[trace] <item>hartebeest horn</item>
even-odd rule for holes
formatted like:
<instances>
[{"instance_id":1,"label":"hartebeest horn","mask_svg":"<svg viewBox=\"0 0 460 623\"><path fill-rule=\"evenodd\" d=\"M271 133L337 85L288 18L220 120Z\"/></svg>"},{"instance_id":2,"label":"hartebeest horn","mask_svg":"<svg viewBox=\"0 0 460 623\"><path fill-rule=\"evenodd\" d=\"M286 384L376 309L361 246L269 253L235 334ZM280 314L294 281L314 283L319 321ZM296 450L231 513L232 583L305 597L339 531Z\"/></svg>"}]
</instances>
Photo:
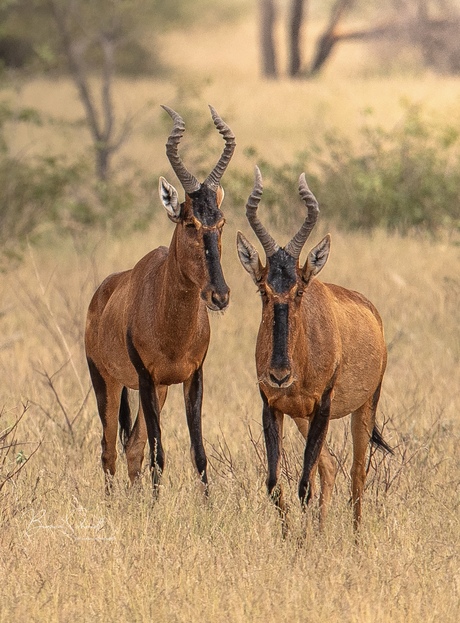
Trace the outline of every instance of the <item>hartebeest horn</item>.
<instances>
[{"instance_id":1,"label":"hartebeest horn","mask_svg":"<svg viewBox=\"0 0 460 623\"><path fill-rule=\"evenodd\" d=\"M307 185L305 174L303 172L299 178L299 193L307 208L307 216L305 219L303 224L298 232L285 247L285 251L292 257L298 259L304 245L316 223L318 217L319 211L318 203L314 195Z\"/></svg>"},{"instance_id":2,"label":"hartebeest horn","mask_svg":"<svg viewBox=\"0 0 460 623\"><path fill-rule=\"evenodd\" d=\"M178 153L178 145L183 136L185 129L185 124L181 116L172 109L162 104L162 108L170 115L174 122L173 128L168 138L166 145L166 153L172 167L183 187L186 193L190 194L196 191L200 188L200 184L196 178L187 170Z\"/></svg>"},{"instance_id":3,"label":"hartebeest horn","mask_svg":"<svg viewBox=\"0 0 460 623\"><path fill-rule=\"evenodd\" d=\"M209 106L213 121L217 129L224 139L226 144L223 152L219 160L210 174L209 174L204 183L205 184L214 191L217 191L221 179L234 152L236 144L234 134L225 122L220 117L215 109L210 104Z\"/></svg>"},{"instance_id":4,"label":"hartebeest horn","mask_svg":"<svg viewBox=\"0 0 460 623\"><path fill-rule=\"evenodd\" d=\"M279 248L279 246L271 236L262 224L257 215L257 209L262 195L263 187L261 172L257 166L255 166L255 180L253 189L247 201L246 208L246 216L252 228L263 247L267 257L271 257Z\"/></svg>"}]
</instances>

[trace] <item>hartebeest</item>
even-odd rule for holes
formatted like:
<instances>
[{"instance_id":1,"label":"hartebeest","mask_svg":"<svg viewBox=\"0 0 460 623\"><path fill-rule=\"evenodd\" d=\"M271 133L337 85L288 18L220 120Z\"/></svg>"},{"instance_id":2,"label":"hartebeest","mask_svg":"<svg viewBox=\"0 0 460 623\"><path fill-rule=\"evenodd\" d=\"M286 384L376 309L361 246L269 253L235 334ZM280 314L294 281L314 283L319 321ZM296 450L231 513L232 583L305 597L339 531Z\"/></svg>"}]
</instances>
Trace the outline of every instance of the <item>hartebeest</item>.
<instances>
[{"instance_id":1,"label":"hartebeest","mask_svg":"<svg viewBox=\"0 0 460 623\"><path fill-rule=\"evenodd\" d=\"M300 253L319 215L318 202L308 187L304 173L299 178L299 193L307 208L307 215L299 231L285 247L280 247L270 235L257 216L257 209L263 190L261 172L256 166L255 185L246 205L246 215L266 254L266 267L262 265L257 250L239 231L237 245L240 261L258 287L262 300L262 317L256 347L256 364L259 387L263 403L263 424L268 464L267 489L284 518L286 508L279 479L284 414L291 416L306 440L303 469L298 492L302 504L308 504L312 496L317 463L321 480L320 520L323 524L332 492L336 471L334 462L325 442L329 420L352 414L351 425L353 443L352 494L355 529L361 520L361 504L366 476L365 454L370 441L389 450L375 424L375 415L387 358L382 322L376 308L362 294L336 285L323 283L315 278L327 261L330 248L329 234L311 250L303 266L299 264Z\"/></svg>"},{"instance_id":2,"label":"hartebeest","mask_svg":"<svg viewBox=\"0 0 460 623\"><path fill-rule=\"evenodd\" d=\"M103 428L102 443L102 465L106 478L106 490L110 491L110 481L115 472L117 430L120 423L120 436L126 451L130 481L134 482L141 470L145 444L148 436L153 485L156 493L164 466L164 453L161 439L160 414L170 385L183 383L186 416L190 435L192 460L207 493L207 460L203 444L201 417L203 390L203 365L210 339L210 328L207 310L225 310L229 301L229 289L225 281L221 265L221 237L224 220L220 207L224 196L220 181L234 152L235 138L231 130L210 106L213 122L225 141L223 153L209 176L201 183L187 170L178 153L178 146L185 130L184 120L174 110L162 106L175 122L165 148L167 156L185 192L185 201L179 204L177 190L161 176L159 184L159 194L169 217L176 225L169 248L162 246L150 252L131 269L108 276L95 292L88 310L85 342L88 365ZM139 390L140 399L138 416L132 429L127 388Z\"/></svg>"}]
</instances>

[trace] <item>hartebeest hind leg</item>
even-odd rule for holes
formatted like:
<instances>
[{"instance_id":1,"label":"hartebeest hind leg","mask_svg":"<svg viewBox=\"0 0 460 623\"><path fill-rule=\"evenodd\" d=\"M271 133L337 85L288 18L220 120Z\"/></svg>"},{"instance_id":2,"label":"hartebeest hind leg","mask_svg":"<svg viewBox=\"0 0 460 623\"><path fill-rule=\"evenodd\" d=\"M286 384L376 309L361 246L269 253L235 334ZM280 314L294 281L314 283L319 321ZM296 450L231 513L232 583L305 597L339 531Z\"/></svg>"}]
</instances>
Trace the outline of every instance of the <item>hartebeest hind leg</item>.
<instances>
[{"instance_id":1,"label":"hartebeest hind leg","mask_svg":"<svg viewBox=\"0 0 460 623\"><path fill-rule=\"evenodd\" d=\"M208 496L207 459L203 443L202 432L202 410L203 388L203 371L201 365L187 381L183 383L183 388L187 422L189 430L191 445L191 458L200 478L205 495Z\"/></svg>"},{"instance_id":2,"label":"hartebeest hind leg","mask_svg":"<svg viewBox=\"0 0 460 623\"><path fill-rule=\"evenodd\" d=\"M376 410L380 392L380 386L373 396L360 408L351 414L351 427L353 446L353 459L351 471L352 487L353 523L354 529L357 530L361 521L362 507L362 502L366 478L367 474L366 469L366 455L372 435L374 429Z\"/></svg>"},{"instance_id":3,"label":"hartebeest hind leg","mask_svg":"<svg viewBox=\"0 0 460 623\"><path fill-rule=\"evenodd\" d=\"M88 363L90 374L96 397L98 411L103 427L103 433L101 441L101 446L102 450L101 457L102 465L105 476L105 485L106 493L109 494L111 489L111 480L115 473L116 467L117 452L116 450L118 427L118 419L120 406L120 402L123 386L117 381L108 376L104 378L92 359L88 358Z\"/></svg>"}]
</instances>

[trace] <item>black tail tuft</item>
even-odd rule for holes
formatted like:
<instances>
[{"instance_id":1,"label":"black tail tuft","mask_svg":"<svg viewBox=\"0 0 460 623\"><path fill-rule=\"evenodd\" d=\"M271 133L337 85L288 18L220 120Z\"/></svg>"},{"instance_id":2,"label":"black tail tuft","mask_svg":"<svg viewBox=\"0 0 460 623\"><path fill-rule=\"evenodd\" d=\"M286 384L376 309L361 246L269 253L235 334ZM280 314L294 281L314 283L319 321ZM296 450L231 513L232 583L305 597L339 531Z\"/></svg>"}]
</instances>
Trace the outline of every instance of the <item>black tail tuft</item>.
<instances>
[{"instance_id":1,"label":"black tail tuft","mask_svg":"<svg viewBox=\"0 0 460 623\"><path fill-rule=\"evenodd\" d=\"M393 450L384 440L377 426L374 426L371 439L371 443L376 447L386 451L391 454L395 454Z\"/></svg>"},{"instance_id":2,"label":"black tail tuft","mask_svg":"<svg viewBox=\"0 0 460 623\"><path fill-rule=\"evenodd\" d=\"M120 440L125 451L126 447L130 435L131 429L131 414L128 397L128 391L126 387L123 387L121 395L119 414L119 420L120 430L119 432Z\"/></svg>"}]
</instances>

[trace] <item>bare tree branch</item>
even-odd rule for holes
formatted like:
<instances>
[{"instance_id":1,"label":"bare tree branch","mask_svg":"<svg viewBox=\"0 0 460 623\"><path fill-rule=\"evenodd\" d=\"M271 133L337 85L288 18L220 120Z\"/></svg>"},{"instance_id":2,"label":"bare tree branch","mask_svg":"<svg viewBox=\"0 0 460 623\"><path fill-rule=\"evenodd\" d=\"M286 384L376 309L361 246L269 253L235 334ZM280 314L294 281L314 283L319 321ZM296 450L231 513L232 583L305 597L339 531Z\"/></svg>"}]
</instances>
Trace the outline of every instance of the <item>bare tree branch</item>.
<instances>
[{"instance_id":1,"label":"bare tree branch","mask_svg":"<svg viewBox=\"0 0 460 623\"><path fill-rule=\"evenodd\" d=\"M329 56L337 40L336 27L346 12L352 7L354 0L337 0L332 9L329 23L324 32L319 39L316 46L316 53L311 68L311 74L317 73L321 68Z\"/></svg>"}]
</instances>

